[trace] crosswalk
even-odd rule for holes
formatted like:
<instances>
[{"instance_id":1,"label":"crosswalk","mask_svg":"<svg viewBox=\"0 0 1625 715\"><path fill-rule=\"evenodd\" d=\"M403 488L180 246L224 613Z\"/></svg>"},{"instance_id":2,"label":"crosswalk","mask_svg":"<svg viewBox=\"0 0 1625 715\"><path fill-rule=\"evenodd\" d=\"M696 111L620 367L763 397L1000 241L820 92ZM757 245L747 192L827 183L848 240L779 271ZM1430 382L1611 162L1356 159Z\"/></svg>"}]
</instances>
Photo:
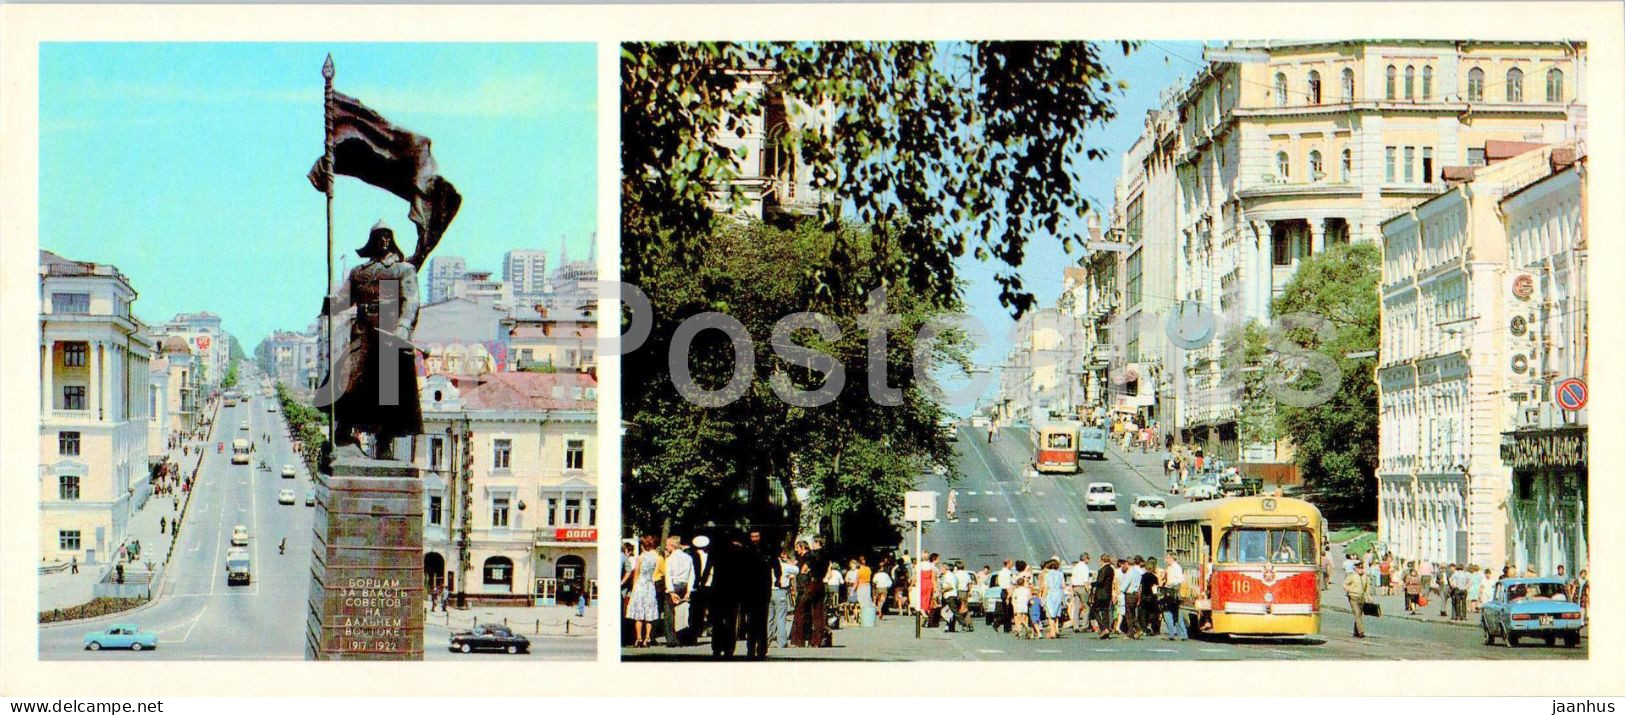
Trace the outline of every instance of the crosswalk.
<instances>
[{"instance_id":1,"label":"crosswalk","mask_svg":"<svg viewBox=\"0 0 1625 715\"><path fill-rule=\"evenodd\" d=\"M1016 517L964 517L948 519L948 523L953 524L961 523L994 525L999 524L1020 524L1023 520ZM1127 524L1127 519L1119 517L1088 517L1085 522L1089 524L1108 523L1114 523L1120 525ZM1063 524L1068 524L1070 519L1063 517L1056 517L1054 523ZM1035 524L1041 522L1037 517L1027 517L1024 522Z\"/></svg>"}]
</instances>

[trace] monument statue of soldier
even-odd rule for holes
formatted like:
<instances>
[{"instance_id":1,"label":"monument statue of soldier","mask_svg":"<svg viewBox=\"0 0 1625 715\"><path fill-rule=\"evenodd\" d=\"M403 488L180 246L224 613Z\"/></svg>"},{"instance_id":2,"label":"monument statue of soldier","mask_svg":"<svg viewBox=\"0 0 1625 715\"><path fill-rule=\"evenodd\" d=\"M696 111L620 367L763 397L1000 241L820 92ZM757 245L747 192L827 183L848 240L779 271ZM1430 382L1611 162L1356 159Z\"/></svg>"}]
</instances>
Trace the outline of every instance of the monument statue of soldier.
<instances>
[{"instance_id":1,"label":"monument statue of soldier","mask_svg":"<svg viewBox=\"0 0 1625 715\"><path fill-rule=\"evenodd\" d=\"M351 306L355 307L347 342L336 354L329 379L317 395L314 405L320 409L333 408L335 456L367 456L383 460L393 459L395 439L422 433L414 350L409 338L418 314L416 268L399 250L392 230L381 221L371 229L366 244L356 253L368 262L352 269L330 303L329 320ZM374 453L367 455L361 445L360 434L370 435Z\"/></svg>"}]
</instances>

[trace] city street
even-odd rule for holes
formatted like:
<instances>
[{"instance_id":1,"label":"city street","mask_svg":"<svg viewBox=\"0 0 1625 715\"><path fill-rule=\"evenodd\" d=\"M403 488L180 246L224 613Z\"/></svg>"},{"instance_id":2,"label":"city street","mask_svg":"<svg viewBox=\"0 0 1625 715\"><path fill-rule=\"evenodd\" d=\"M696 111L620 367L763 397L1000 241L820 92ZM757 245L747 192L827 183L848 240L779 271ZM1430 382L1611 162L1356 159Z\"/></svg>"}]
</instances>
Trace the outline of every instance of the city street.
<instances>
[{"instance_id":1,"label":"city street","mask_svg":"<svg viewBox=\"0 0 1625 715\"><path fill-rule=\"evenodd\" d=\"M149 606L92 620L39 627L39 646L41 659L226 659L230 660L303 659L306 604L310 590L311 508L303 504L311 482L301 462L294 456L280 413L265 411L275 400L255 393L246 403L220 409L162 590ZM83 634L116 623L134 623L159 635L159 647L154 651L135 653L120 650L84 651ZM253 578L247 586L226 585L224 561L235 525L247 526ZM231 464L231 441L241 436L258 442L247 466ZM278 491L292 488L297 499L293 505L277 504ZM296 478L286 479L280 476L282 465L294 465ZM286 537L286 554L278 554L278 543ZM262 459L272 468L267 472L256 468ZM224 452L217 451L213 442L225 443Z\"/></svg>"}]
</instances>

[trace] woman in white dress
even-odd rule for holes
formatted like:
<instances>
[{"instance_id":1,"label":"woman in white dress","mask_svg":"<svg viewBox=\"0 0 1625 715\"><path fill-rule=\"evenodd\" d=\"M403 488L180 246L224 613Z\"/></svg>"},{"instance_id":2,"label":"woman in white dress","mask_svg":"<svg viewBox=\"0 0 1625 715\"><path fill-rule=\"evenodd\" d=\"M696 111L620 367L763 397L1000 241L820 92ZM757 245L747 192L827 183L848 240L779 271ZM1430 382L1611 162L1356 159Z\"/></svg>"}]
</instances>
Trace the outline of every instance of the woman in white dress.
<instances>
[{"instance_id":1,"label":"woman in white dress","mask_svg":"<svg viewBox=\"0 0 1625 715\"><path fill-rule=\"evenodd\" d=\"M657 541L653 535L643 535L640 541L641 551L629 575L631 579L631 593L627 608L627 618L633 621L635 638L634 647L649 647L653 632L653 626L661 616L655 586L656 574L661 562L661 557L657 550Z\"/></svg>"}]
</instances>

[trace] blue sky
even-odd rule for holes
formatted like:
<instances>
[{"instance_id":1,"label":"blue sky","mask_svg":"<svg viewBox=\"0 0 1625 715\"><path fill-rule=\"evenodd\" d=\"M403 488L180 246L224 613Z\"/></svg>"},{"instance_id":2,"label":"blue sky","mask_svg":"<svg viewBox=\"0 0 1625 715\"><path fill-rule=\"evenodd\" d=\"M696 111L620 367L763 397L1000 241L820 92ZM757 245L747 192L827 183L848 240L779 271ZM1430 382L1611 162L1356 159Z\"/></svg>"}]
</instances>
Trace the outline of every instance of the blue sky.
<instances>
[{"instance_id":1,"label":"blue sky","mask_svg":"<svg viewBox=\"0 0 1625 715\"><path fill-rule=\"evenodd\" d=\"M321 64L330 51L336 66L335 89L359 99L398 125L429 137L440 169L465 198L461 210L434 255L463 255L472 268L500 271L501 254L512 248L545 248L556 256L563 237L573 257L586 256L596 228L597 142L596 56L592 44L467 44L53 43L40 49L40 247L74 259L116 264L139 291L135 312L153 323L183 311L212 310L249 351L273 329L305 329L319 310L325 259L325 200L304 177L323 148ZM353 265L368 228L381 217L392 224L409 254L413 232L406 202L351 177L339 178L334 205L334 254Z\"/></svg>"},{"instance_id":2,"label":"blue sky","mask_svg":"<svg viewBox=\"0 0 1625 715\"><path fill-rule=\"evenodd\" d=\"M1143 130L1146 112L1160 106L1162 91L1194 76L1202 64L1202 42L1159 41L1145 43L1125 57L1115 42L1101 44L1102 57L1110 69L1112 77L1129 83L1126 92L1115 95L1116 119L1091 131L1085 138L1086 145L1108 151L1105 160L1084 162L1081 188L1092 209L1101 215L1103 226L1108 223L1115 182L1120 174L1121 158ZM995 366L1004 362L1009 346L1009 332L1014 325L1008 309L998 303L999 286L994 279L1000 264L979 262L968 254L957 262L961 277L969 281L964 297L968 312L986 328L990 337L973 355L979 366ZM1033 292L1041 307L1052 307L1061 290L1063 267L1076 264L1083 255L1078 247L1070 255L1063 251L1060 240L1052 236L1034 236L1027 243L1024 264L1018 271L1027 290ZM966 415L974 406L970 399L948 405L955 412ZM989 377L983 397L995 394L999 374L996 369ZM945 388L962 389L967 385L963 379L945 379ZM1084 229L1080 223L1074 229L1081 235Z\"/></svg>"}]
</instances>

